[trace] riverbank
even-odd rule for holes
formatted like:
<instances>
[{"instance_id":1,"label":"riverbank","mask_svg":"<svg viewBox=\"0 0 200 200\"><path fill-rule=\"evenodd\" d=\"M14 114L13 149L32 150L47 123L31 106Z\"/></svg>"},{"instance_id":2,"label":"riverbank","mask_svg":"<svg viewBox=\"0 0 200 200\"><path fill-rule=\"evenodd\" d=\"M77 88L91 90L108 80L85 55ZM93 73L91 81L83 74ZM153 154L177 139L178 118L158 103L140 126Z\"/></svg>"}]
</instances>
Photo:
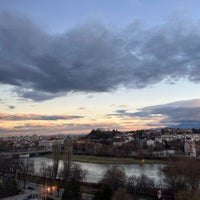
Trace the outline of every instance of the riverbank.
<instances>
[{"instance_id":1,"label":"riverbank","mask_svg":"<svg viewBox=\"0 0 200 200\"><path fill-rule=\"evenodd\" d=\"M72 155L72 161L81 162L89 163L104 164L166 164L166 161L162 160L146 159L140 159L128 158L110 157L99 156L87 155ZM53 155L51 154L45 154L44 157L53 158ZM60 159L63 160L63 155L60 155Z\"/></svg>"}]
</instances>

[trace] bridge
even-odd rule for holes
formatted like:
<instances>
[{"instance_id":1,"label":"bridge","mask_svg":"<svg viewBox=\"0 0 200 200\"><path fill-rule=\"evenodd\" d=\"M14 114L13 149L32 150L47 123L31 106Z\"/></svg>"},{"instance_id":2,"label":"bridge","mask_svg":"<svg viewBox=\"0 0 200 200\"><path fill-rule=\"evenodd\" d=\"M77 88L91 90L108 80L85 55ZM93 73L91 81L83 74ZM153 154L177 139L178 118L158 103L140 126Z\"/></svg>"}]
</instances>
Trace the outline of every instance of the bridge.
<instances>
[{"instance_id":1,"label":"bridge","mask_svg":"<svg viewBox=\"0 0 200 200\"><path fill-rule=\"evenodd\" d=\"M10 152L12 151L8 152L0 152L0 158L11 158L28 157L39 156L45 154L50 153L50 151L44 150L33 150L29 151L20 151Z\"/></svg>"}]
</instances>

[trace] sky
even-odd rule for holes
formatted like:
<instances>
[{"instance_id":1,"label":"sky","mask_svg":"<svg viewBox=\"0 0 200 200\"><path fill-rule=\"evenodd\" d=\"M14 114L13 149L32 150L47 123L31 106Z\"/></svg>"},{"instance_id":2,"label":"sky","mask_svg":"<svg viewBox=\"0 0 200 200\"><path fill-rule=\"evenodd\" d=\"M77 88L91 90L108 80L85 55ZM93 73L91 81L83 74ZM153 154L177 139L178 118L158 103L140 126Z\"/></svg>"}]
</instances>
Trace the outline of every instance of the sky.
<instances>
[{"instance_id":1,"label":"sky","mask_svg":"<svg viewBox=\"0 0 200 200\"><path fill-rule=\"evenodd\" d=\"M0 0L0 136L25 135L79 134L88 133L93 129L102 128L111 130L116 129L122 131L167 127L182 128L200 128L200 99L199 95L200 81L200 16L199 12L200 2L192 0L61 0Z\"/></svg>"}]
</instances>

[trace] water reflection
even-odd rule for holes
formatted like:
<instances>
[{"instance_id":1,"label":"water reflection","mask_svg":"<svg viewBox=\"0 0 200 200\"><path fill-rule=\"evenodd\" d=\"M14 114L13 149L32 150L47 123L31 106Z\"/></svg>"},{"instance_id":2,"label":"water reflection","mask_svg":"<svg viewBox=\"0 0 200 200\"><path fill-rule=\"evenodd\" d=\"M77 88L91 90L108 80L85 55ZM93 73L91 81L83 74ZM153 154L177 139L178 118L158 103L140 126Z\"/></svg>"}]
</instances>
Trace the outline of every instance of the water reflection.
<instances>
[{"instance_id":1,"label":"water reflection","mask_svg":"<svg viewBox=\"0 0 200 200\"><path fill-rule=\"evenodd\" d=\"M117 166L119 166L123 167L125 170L127 176L133 176L131 175L139 176L142 174L144 174L151 178L152 178L157 182L159 182L162 178L160 174L160 169L165 165L161 164L121 164ZM90 163L78 162L74 162L80 164L82 169L87 170L88 174L87 172L86 181L89 182L97 182L102 178L105 171L112 166L114 165L112 164L98 164ZM45 162L50 165L51 163L52 165L52 159L48 158L40 157L36 157L32 158L33 159L35 164L35 169L36 173L39 173L40 165L41 162ZM59 167L60 169L63 165L63 161L60 161L59 163Z\"/></svg>"}]
</instances>

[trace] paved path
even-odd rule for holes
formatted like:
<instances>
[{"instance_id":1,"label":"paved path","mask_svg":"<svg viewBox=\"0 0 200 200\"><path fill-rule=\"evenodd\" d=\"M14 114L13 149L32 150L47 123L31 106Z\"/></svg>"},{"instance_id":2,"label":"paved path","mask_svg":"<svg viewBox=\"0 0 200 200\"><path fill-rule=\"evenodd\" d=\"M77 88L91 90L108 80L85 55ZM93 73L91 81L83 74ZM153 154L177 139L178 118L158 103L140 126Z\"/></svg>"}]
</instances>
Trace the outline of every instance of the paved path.
<instances>
[{"instance_id":1,"label":"paved path","mask_svg":"<svg viewBox=\"0 0 200 200\"><path fill-rule=\"evenodd\" d=\"M24 190L22 194L12 196L5 198L1 199L4 200L24 200L28 195L33 194L37 194L39 193L28 190Z\"/></svg>"}]
</instances>

